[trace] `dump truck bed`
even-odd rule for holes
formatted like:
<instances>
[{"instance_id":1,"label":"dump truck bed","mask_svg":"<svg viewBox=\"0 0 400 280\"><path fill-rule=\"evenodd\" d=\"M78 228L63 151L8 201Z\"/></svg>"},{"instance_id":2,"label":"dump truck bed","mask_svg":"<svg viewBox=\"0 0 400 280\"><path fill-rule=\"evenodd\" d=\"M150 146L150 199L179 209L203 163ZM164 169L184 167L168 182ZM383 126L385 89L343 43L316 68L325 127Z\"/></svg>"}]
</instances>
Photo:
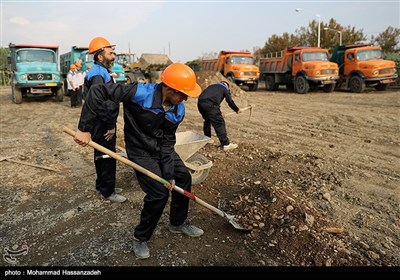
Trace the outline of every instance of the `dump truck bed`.
<instances>
[{"instance_id":1,"label":"dump truck bed","mask_svg":"<svg viewBox=\"0 0 400 280\"><path fill-rule=\"evenodd\" d=\"M140 59L139 62L141 69L149 71L158 71L163 69L169 65L173 63L166 54L142 54Z\"/></svg>"}]
</instances>

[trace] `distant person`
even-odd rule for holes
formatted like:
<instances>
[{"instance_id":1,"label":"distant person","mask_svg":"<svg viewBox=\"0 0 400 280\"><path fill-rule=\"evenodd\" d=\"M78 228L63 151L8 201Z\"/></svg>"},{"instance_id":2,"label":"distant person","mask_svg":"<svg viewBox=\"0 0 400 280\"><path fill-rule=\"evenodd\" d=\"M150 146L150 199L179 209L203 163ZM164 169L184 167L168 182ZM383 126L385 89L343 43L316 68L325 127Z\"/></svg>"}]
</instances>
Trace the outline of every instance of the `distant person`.
<instances>
[{"instance_id":1,"label":"distant person","mask_svg":"<svg viewBox=\"0 0 400 280\"><path fill-rule=\"evenodd\" d=\"M82 65L81 64L80 60L79 60L75 62L76 68L76 72L77 89L77 96L76 105L77 107L81 107L82 105L83 94L84 78L85 77L83 72L81 70Z\"/></svg>"},{"instance_id":2,"label":"distant person","mask_svg":"<svg viewBox=\"0 0 400 280\"><path fill-rule=\"evenodd\" d=\"M92 85L103 84L111 84L115 81L111 78L110 74L115 58L114 46L109 41L102 37L97 37L92 39L89 45L89 54L93 54L94 58L94 63L90 71L86 74L84 83L87 90L90 90ZM91 135L93 141L115 152L116 150L116 130L117 119L119 112L119 103L115 103L111 101L105 101L100 117L95 119L93 123L88 127L84 127L84 129L90 131ZM127 198L117 193L115 188L116 180L116 160L113 158L106 158L102 157L104 154L94 148L94 160L96 171L96 192L109 201L123 203ZM81 116L82 119L86 117L85 111L82 111Z\"/></svg>"},{"instance_id":3,"label":"distant person","mask_svg":"<svg viewBox=\"0 0 400 280\"><path fill-rule=\"evenodd\" d=\"M77 106L77 88L78 88L76 76L76 65L71 63L69 73L68 71L66 79L67 81L67 85L68 93L70 96L70 102L71 108L76 108Z\"/></svg>"},{"instance_id":4,"label":"distant person","mask_svg":"<svg viewBox=\"0 0 400 280\"><path fill-rule=\"evenodd\" d=\"M83 77L84 81L85 81L87 74L90 70L92 67L92 65L90 64L88 64L86 69L83 73ZM82 95L83 101L86 97L86 93L87 95L88 89L86 87L85 82L83 85Z\"/></svg>"},{"instance_id":5,"label":"distant person","mask_svg":"<svg viewBox=\"0 0 400 280\"><path fill-rule=\"evenodd\" d=\"M237 144L231 143L228 137L226 128L225 121L221 112L220 107L221 102L225 99L231 109L237 113L240 113L240 109L236 105L233 100L230 93L230 88L229 83L225 81L221 81L221 82L208 86L201 94L198 99L198 109L204 120L203 127L203 131L205 136L211 137L211 125L213 126L222 147L224 151L232 150L237 148L239 146Z\"/></svg>"},{"instance_id":6,"label":"distant person","mask_svg":"<svg viewBox=\"0 0 400 280\"><path fill-rule=\"evenodd\" d=\"M198 237L203 234L203 230L190 224L187 220L189 208L189 198L175 191L170 193L176 183L180 188L190 193L192 182L191 174L175 150L176 138L176 132L185 115L185 107L184 102L190 97L196 97L201 93L201 88L196 82L196 76L192 69L186 65L179 63L172 63L161 73L161 84L147 84L135 82L127 85L117 84L95 85L89 90L87 99L84 104L75 139L78 144L85 146L90 142L90 128L98 119L104 109L103 104L110 100L118 104L123 101L125 122L124 131L127 155L129 159L145 169L169 181L168 190L163 184L136 170L136 177L141 188L145 192L144 201L139 223L135 228L133 235L133 250L137 258L144 259L151 257L147 243L152 236L162 215L167 202L170 201L169 214L169 230L174 233L182 233L191 237Z\"/></svg>"}]
</instances>

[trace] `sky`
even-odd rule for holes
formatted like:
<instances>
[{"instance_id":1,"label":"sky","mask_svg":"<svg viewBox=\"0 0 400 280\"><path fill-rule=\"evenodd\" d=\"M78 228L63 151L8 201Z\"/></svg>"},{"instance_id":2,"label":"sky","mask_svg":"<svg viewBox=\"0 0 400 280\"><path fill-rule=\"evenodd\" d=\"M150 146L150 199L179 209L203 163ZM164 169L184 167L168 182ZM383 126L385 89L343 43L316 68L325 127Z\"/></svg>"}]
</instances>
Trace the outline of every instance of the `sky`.
<instances>
[{"instance_id":1,"label":"sky","mask_svg":"<svg viewBox=\"0 0 400 280\"><path fill-rule=\"evenodd\" d=\"M187 62L221 50L249 50L253 52L258 48L262 48L269 37L285 33L294 34L297 29L308 26L311 21L320 19L321 24L326 23L332 18L340 25L353 27L357 30L362 30L365 36L377 35L389 27L400 28L400 0L373 0L353 1L349 0L313 1L193 1L138 1L50 0L0 0L0 13L1 17L0 38L1 47L8 47L8 43L23 44L58 45L60 54L70 51L72 46L88 46L92 38L99 36L105 37L111 43L116 45L116 52L134 52L139 56L144 53L168 54L173 62ZM296 12L295 8L300 8L301 12ZM321 28L321 32L333 32L326 31Z\"/></svg>"}]
</instances>

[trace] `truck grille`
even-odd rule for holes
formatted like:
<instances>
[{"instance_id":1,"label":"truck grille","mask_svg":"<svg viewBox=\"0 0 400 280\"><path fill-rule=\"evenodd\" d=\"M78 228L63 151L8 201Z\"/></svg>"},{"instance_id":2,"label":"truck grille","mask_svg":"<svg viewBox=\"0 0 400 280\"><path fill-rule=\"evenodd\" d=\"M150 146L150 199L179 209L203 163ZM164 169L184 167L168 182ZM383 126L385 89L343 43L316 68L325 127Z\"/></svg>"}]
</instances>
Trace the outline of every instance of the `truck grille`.
<instances>
[{"instance_id":1,"label":"truck grille","mask_svg":"<svg viewBox=\"0 0 400 280\"><path fill-rule=\"evenodd\" d=\"M246 76L257 76L257 72L243 72L243 75Z\"/></svg>"},{"instance_id":2,"label":"truck grille","mask_svg":"<svg viewBox=\"0 0 400 280\"><path fill-rule=\"evenodd\" d=\"M380 75L385 74L392 74L393 73L393 69L391 68L385 68L387 69L383 69L379 70L379 73Z\"/></svg>"},{"instance_id":3,"label":"truck grille","mask_svg":"<svg viewBox=\"0 0 400 280\"><path fill-rule=\"evenodd\" d=\"M322 71L321 69L321 74L334 74L335 72L335 70L333 69L323 69Z\"/></svg>"},{"instance_id":4,"label":"truck grille","mask_svg":"<svg viewBox=\"0 0 400 280\"><path fill-rule=\"evenodd\" d=\"M37 74L28 74L28 80L31 81L39 81L48 80L52 80L52 74L43 73L39 73Z\"/></svg>"}]
</instances>

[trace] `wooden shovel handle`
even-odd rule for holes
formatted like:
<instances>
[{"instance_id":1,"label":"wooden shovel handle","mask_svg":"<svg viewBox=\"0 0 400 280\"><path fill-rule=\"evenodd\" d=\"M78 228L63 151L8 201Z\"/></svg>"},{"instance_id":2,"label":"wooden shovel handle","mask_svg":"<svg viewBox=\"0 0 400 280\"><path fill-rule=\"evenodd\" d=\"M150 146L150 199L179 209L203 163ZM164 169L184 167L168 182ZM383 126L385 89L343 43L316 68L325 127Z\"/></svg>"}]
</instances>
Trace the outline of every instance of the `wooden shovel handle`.
<instances>
[{"instance_id":1,"label":"wooden shovel handle","mask_svg":"<svg viewBox=\"0 0 400 280\"><path fill-rule=\"evenodd\" d=\"M162 178L156 174L146 169L124 157L123 157L112 151L92 141L89 141L88 145L97 150L103 153L108 155L113 158L122 162L153 179L161 183L167 187L171 186L169 181ZM207 203L193 194L184 190L181 188L175 185L174 190L186 196L197 203L203 206L219 215L223 217L228 216L223 211ZM64 132L74 137L76 132L65 126L63 128Z\"/></svg>"},{"instance_id":2,"label":"wooden shovel handle","mask_svg":"<svg viewBox=\"0 0 400 280\"><path fill-rule=\"evenodd\" d=\"M252 105L242 108L240 108L241 113L242 112L246 110L254 108L254 105ZM229 116L234 114L238 114L235 112L232 112L224 114L224 117Z\"/></svg>"},{"instance_id":3,"label":"wooden shovel handle","mask_svg":"<svg viewBox=\"0 0 400 280\"><path fill-rule=\"evenodd\" d=\"M112 151L96 143L97 142L89 141L88 145L97 150L114 158L115 159L120 161L130 166L153 179L158 181L163 184L170 185L169 181L166 180L160 177L154 173L149 171L124 157L123 157ZM75 137L75 131L74 131L67 127L63 127L63 131L72 136Z\"/></svg>"}]
</instances>

